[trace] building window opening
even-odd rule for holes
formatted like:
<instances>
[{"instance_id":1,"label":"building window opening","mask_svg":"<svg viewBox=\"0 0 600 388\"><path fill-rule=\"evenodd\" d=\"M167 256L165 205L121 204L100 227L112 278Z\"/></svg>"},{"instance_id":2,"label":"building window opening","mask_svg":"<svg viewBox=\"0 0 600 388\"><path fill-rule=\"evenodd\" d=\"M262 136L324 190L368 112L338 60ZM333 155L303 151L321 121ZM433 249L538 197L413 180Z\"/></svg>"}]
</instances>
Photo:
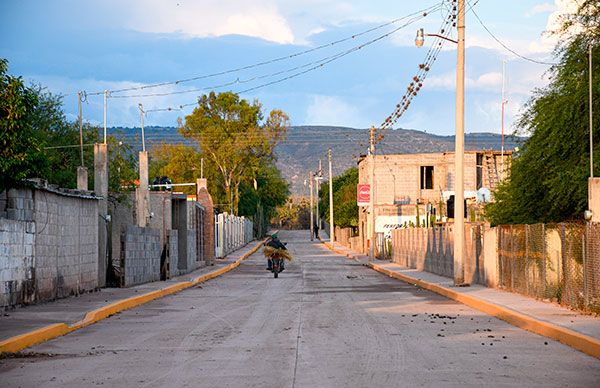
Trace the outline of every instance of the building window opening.
<instances>
[{"instance_id":1,"label":"building window opening","mask_svg":"<svg viewBox=\"0 0 600 388\"><path fill-rule=\"evenodd\" d=\"M433 183L434 171L434 167L432 166L421 166L420 169L421 184L420 186L422 190L425 189L433 189L434 181Z\"/></svg>"}]
</instances>

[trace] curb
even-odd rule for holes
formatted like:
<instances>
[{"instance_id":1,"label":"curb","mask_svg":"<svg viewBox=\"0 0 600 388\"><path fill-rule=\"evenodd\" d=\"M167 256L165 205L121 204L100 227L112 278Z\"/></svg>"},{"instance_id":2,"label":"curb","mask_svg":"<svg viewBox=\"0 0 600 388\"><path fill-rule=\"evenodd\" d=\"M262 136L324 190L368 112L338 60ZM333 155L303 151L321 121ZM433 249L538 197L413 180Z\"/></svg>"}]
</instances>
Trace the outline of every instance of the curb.
<instances>
[{"instance_id":1,"label":"curb","mask_svg":"<svg viewBox=\"0 0 600 388\"><path fill-rule=\"evenodd\" d=\"M133 308L159 298L176 293L180 291L194 286L219 276L236 268L246 259L258 251L263 243L262 239L257 245L234 262L224 267L212 272L201 275L189 281L179 282L164 288L156 290L143 294L117 301L86 313L83 319L70 325L63 323L57 323L0 341L0 354L9 353L15 353L32 346L64 335L102 320L122 311Z\"/></svg>"},{"instance_id":2,"label":"curb","mask_svg":"<svg viewBox=\"0 0 600 388\"><path fill-rule=\"evenodd\" d=\"M490 315L505 321L510 324L536 334L551 338L585 353L596 358L600 359L600 340L554 324L536 319L508 308L468 295L460 293L445 287L405 275L390 271L376 264L369 263L367 266L379 272L387 275L391 277L423 288L459 302Z\"/></svg>"},{"instance_id":3,"label":"curb","mask_svg":"<svg viewBox=\"0 0 600 388\"><path fill-rule=\"evenodd\" d=\"M463 294L442 286L424 281L413 277L388 270L376 264L368 263L366 266L376 271L396 279L415 285L466 305L502 320L512 325L545 337L551 338L580 351L596 358L600 359L600 340L561 326L540 320L516 311L475 297L470 295ZM353 260L357 260L355 256L349 253L335 249L330 244L324 243L326 247L334 252L347 257Z\"/></svg>"}]
</instances>

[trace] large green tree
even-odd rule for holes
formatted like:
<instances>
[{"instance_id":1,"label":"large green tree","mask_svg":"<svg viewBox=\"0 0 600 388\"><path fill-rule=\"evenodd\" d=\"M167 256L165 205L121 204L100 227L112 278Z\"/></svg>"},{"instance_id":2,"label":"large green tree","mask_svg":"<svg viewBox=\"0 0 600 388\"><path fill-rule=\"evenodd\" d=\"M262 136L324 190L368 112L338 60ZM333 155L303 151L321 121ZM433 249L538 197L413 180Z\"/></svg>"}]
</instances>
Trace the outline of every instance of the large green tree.
<instances>
[{"instance_id":1,"label":"large green tree","mask_svg":"<svg viewBox=\"0 0 600 388\"><path fill-rule=\"evenodd\" d=\"M79 126L76 122L69 122L63 111L61 97L51 93L39 85L25 86L23 78L7 75L7 61L0 58L0 191L15 185L28 178L40 177L61 187L75 188L77 181L76 171L81 162ZM124 183L132 181L135 177L135 160L129 145L109 135L109 188L114 192L120 191ZM89 145L99 141L99 129L84 123L83 129L84 155L84 166L93 172L93 151ZM89 173L88 187L93 187L93 173Z\"/></svg>"},{"instance_id":2,"label":"large green tree","mask_svg":"<svg viewBox=\"0 0 600 388\"><path fill-rule=\"evenodd\" d=\"M358 227L358 221L357 191L358 177L358 169L355 167L347 170L341 175L333 179L334 222L336 226L343 227ZM320 214L322 218L329 220L329 182L324 182L321 186L320 190L319 207Z\"/></svg>"},{"instance_id":3,"label":"large green tree","mask_svg":"<svg viewBox=\"0 0 600 388\"><path fill-rule=\"evenodd\" d=\"M184 137L197 141L203 154L217 169L225 196L224 200L232 213L237 214L240 200L240 187L243 182L247 183L255 179L262 165L268 164L274 159L273 152L274 148L279 141L283 139L289 126L289 120L286 114L279 110L272 110L265 120L261 104L256 100L250 103L233 92L227 92L216 94L212 91L210 94L199 96L198 105L191 114L186 117L184 125L180 128L180 132Z\"/></svg>"},{"instance_id":4,"label":"large green tree","mask_svg":"<svg viewBox=\"0 0 600 388\"><path fill-rule=\"evenodd\" d=\"M587 179L589 175L589 143L588 64L587 55L589 44L597 45L600 37L600 10L598 1L584 1L575 15L564 15L562 29L554 33L561 35L561 42L555 52L559 62L548 71L551 81L547 87L536 90L526 105L518 123L518 134L529 136L513 161L509 179L502 184L495 193L495 202L487 206L486 213L492 224L554 222L581 218L587 206ZM598 114L600 106L597 96L600 89L600 50L596 47L593 52L593 66L594 121L594 154L600 156L600 122ZM596 157L594 163L596 172L600 167L600 157Z\"/></svg>"},{"instance_id":5,"label":"large green tree","mask_svg":"<svg viewBox=\"0 0 600 388\"><path fill-rule=\"evenodd\" d=\"M33 176L38 176L46 170L46 162L42 152L43 144L36 137L31 115L38 104L38 95L33 89L26 87L21 77L15 77L8 74L8 62L0 57L0 192L14 185L21 180Z\"/></svg>"}]
</instances>

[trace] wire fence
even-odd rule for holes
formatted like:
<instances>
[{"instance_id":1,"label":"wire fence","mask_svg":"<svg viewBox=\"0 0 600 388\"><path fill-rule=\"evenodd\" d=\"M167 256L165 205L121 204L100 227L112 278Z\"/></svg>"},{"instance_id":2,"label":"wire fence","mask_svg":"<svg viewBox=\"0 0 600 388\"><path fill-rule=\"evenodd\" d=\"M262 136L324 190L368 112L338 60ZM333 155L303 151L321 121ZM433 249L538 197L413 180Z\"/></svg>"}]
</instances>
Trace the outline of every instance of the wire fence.
<instances>
[{"instance_id":1,"label":"wire fence","mask_svg":"<svg viewBox=\"0 0 600 388\"><path fill-rule=\"evenodd\" d=\"M549 299L578 310L600 313L600 224L594 223L581 224L569 223L559 224L509 225L498 227L498 283L501 288L541 299Z\"/></svg>"}]
</instances>

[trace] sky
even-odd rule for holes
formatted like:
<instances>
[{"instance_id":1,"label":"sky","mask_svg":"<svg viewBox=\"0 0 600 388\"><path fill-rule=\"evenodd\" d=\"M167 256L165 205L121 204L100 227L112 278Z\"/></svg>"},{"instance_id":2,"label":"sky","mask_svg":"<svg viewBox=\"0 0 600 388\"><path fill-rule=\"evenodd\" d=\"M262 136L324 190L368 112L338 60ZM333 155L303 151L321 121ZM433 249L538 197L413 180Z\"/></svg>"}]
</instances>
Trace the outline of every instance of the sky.
<instances>
[{"instance_id":1,"label":"sky","mask_svg":"<svg viewBox=\"0 0 600 388\"><path fill-rule=\"evenodd\" d=\"M426 36L424 46L418 49L414 44L416 29L423 28L426 33L437 33L443 21L444 10L438 8L424 16L422 11L440 4L442 0L301 0L85 0L0 0L0 57L8 59L10 74L23 76L26 81L40 84L53 93L63 95L64 111L71 121L77 118L77 91L85 91L87 97L83 104L84 120L94 124L103 123L103 90L112 90L107 101L107 126L140 126L139 103L147 110L145 125L175 126L178 118L190 114L198 96L211 90L239 92L244 99L261 101L265 112L279 108L289 114L292 125L329 125L362 128L379 125L394 109L423 61L434 38ZM511 133L522 109L534 89L547 85L549 65L524 60L503 48L480 24L475 13L494 36L519 55L542 62L555 62L552 52L557 39L546 32L557 28L559 15L574 8L575 0L470 0L466 20L466 59L465 132L501 132L502 69L505 62L506 104L506 132ZM421 130L440 135L452 135L455 129L456 46L448 41L432 66L419 94L394 127ZM115 90L190 79L195 80L121 92ZM284 58L271 63L253 66L277 58ZM173 108L170 112L151 110Z\"/></svg>"}]
</instances>

